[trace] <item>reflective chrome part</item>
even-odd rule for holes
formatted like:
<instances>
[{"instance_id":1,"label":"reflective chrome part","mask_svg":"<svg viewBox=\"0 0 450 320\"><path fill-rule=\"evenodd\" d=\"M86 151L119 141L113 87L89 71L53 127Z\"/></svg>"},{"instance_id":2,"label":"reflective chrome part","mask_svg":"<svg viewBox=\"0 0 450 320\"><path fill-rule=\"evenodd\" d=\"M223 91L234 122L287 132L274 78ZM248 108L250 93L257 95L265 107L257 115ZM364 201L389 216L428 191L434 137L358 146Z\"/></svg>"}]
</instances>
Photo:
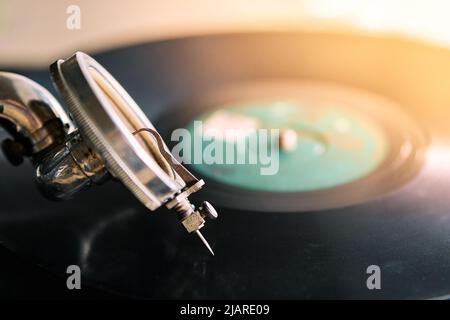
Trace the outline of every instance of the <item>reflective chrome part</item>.
<instances>
[{"instance_id":1,"label":"reflective chrome part","mask_svg":"<svg viewBox=\"0 0 450 320\"><path fill-rule=\"evenodd\" d=\"M188 232L196 233L211 252L211 248L199 231L205 225L205 218L215 218L218 214L208 202L198 210L190 203L188 196L200 189L204 183L193 175L171 155L160 135L138 106L114 78L100 65L93 59L84 53L78 52L66 60L59 60L50 67L52 77L56 87L64 99L73 117L74 124L52 95L41 86L24 77L9 73L0 73L0 118L15 140L7 140L3 149L13 164L20 164L23 156L31 156L36 169L36 179L43 194L52 199L66 199L93 184L101 184L111 175L120 180L149 210L155 210L164 204L175 211Z\"/></svg>"},{"instance_id":2,"label":"reflective chrome part","mask_svg":"<svg viewBox=\"0 0 450 320\"><path fill-rule=\"evenodd\" d=\"M99 184L105 181L109 176L102 159L90 148L83 142L83 141L77 132L68 137L67 141L56 148L52 149L50 152L40 159L36 169L36 178L40 189L44 195L51 199L70 199L77 193L93 184Z\"/></svg>"},{"instance_id":3,"label":"reflective chrome part","mask_svg":"<svg viewBox=\"0 0 450 320\"><path fill-rule=\"evenodd\" d=\"M30 157L36 167L36 179L40 189L47 197L55 199L65 199L70 198L80 190L85 188L93 183L101 183L107 175L103 160L83 143L75 130L74 125L56 99L43 87L28 78L12 73L0 72L0 118L1 122L15 140L6 139L2 146L7 158L14 164L20 164L25 156Z\"/></svg>"},{"instance_id":4,"label":"reflective chrome part","mask_svg":"<svg viewBox=\"0 0 450 320\"><path fill-rule=\"evenodd\" d=\"M74 127L69 118L55 98L43 87L31 80L23 76L7 72L0 72L0 120L3 120L3 124L14 138L24 145L23 156L32 156L64 140L66 133L72 131Z\"/></svg>"},{"instance_id":5,"label":"reflective chrome part","mask_svg":"<svg viewBox=\"0 0 450 320\"><path fill-rule=\"evenodd\" d=\"M184 185L170 177L159 165L150 151L132 132L142 128L155 128L132 99L114 78L100 65L92 58L83 53L79 52L68 59L55 62L51 67L51 71L54 82L61 93L79 129L82 136L91 147L102 156L110 173L124 183L142 203L152 210L156 209L182 189Z\"/></svg>"}]
</instances>

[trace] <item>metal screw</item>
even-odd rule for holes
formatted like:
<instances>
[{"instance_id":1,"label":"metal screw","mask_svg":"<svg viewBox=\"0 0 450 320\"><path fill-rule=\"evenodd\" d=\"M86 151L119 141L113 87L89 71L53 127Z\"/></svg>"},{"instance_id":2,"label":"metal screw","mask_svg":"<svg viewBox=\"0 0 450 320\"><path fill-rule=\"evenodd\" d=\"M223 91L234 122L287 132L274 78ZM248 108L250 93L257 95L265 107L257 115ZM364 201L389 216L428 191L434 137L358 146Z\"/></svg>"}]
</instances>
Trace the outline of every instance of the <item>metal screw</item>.
<instances>
[{"instance_id":1,"label":"metal screw","mask_svg":"<svg viewBox=\"0 0 450 320\"><path fill-rule=\"evenodd\" d=\"M205 200L199 208L199 211L202 216L203 217L205 218L206 217L210 219L216 219L218 216L218 214L214 207L208 202L206 201Z\"/></svg>"}]
</instances>

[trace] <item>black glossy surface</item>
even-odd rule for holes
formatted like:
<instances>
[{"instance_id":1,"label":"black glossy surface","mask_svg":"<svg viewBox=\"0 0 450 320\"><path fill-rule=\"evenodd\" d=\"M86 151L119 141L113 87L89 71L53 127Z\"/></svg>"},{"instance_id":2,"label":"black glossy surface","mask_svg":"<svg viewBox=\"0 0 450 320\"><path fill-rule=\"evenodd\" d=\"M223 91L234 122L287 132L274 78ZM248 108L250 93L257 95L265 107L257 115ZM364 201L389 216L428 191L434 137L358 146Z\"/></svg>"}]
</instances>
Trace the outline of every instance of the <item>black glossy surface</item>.
<instances>
[{"instance_id":1,"label":"black glossy surface","mask_svg":"<svg viewBox=\"0 0 450 320\"><path fill-rule=\"evenodd\" d=\"M58 300L89 299L117 299L123 297L116 295L82 285L81 290L68 290L66 286L66 277L58 276L54 273L36 264L22 256L14 253L2 246L0 246L0 279L0 298L3 300L26 299L54 299Z\"/></svg>"},{"instance_id":2,"label":"black glossy surface","mask_svg":"<svg viewBox=\"0 0 450 320\"><path fill-rule=\"evenodd\" d=\"M41 197L32 182L32 167L28 164L13 169L1 155L0 160L0 237L6 246L62 276L68 264L80 264L85 278L92 286L124 295L157 298L428 298L450 294L450 196L450 171L438 162L428 161L419 176L409 184L387 195L360 205L318 212L294 213L257 213L218 208L220 218L207 224L204 233L217 254L211 257L197 239L186 234L173 215L163 209L151 214L120 184L111 182L101 187L95 187L68 202L52 203ZM438 139L447 149L449 137L445 120L445 94L450 78L450 54L446 51L395 39L380 39L338 35L287 34L259 34L194 38L143 45L102 54L96 57L123 85L151 118L156 120L173 105L221 83L257 78L295 77L328 80L353 85L391 97L408 106L407 112L420 119L432 138L431 145ZM382 291L371 291L366 288L366 268L374 263L382 268ZM48 72L27 72L29 77L49 85ZM418 78L428 71L442 70L442 77L430 84L430 77ZM407 90L412 83L423 84L423 91ZM386 78L375 71L382 67L389 74ZM390 56L402 56L400 60Z\"/></svg>"}]
</instances>

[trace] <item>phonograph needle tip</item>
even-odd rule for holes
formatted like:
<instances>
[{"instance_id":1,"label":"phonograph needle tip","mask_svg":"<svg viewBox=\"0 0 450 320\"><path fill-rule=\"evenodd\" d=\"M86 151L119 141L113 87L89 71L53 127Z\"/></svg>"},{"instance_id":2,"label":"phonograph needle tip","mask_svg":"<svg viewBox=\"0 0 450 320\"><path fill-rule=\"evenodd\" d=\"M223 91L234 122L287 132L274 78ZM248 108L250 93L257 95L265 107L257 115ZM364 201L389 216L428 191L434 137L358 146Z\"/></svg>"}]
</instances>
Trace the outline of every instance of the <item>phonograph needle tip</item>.
<instances>
[{"instance_id":1,"label":"phonograph needle tip","mask_svg":"<svg viewBox=\"0 0 450 320\"><path fill-rule=\"evenodd\" d=\"M199 230L196 230L195 232L201 240L211 253L214 257L214 253L212 249L207 241L204 237Z\"/></svg>"}]
</instances>

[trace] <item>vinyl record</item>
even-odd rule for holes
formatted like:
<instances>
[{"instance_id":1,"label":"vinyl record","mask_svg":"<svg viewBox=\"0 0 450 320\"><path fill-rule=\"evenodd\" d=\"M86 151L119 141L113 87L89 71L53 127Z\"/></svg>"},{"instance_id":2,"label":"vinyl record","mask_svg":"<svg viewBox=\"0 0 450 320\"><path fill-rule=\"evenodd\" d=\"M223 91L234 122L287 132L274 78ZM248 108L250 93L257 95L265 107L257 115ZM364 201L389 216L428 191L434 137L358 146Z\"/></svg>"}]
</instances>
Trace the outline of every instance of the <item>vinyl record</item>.
<instances>
[{"instance_id":1,"label":"vinyl record","mask_svg":"<svg viewBox=\"0 0 450 320\"><path fill-rule=\"evenodd\" d=\"M449 120L450 54L447 50L398 38L387 38L362 35L291 32L270 32L214 35L166 40L112 50L95 56L126 89L173 147L177 141L170 141L174 129L184 128L196 136L194 120L203 120L203 125L234 127L283 128L297 137L292 150L281 150L278 174L263 176L256 173L261 167L192 164L188 167L207 184L199 195L217 206L220 218L206 227L204 232L217 253L211 257L198 242L184 231L174 216L164 209L151 214L121 184L112 182L91 189L68 202L51 202L41 197L33 183L31 164L14 168L0 155L0 239L4 245L64 278L67 265L80 264L84 284L127 296L153 298L233 299L270 298L435 298L450 294L450 257L447 253L450 240L450 133ZM368 266L380 266L382 290L369 290L366 283ZM31 78L51 88L47 71L12 70Z\"/></svg>"},{"instance_id":2,"label":"vinyl record","mask_svg":"<svg viewBox=\"0 0 450 320\"><path fill-rule=\"evenodd\" d=\"M353 88L315 81L282 80L278 79L236 83L209 92L193 101L185 101L174 107L160 121L162 128L171 129L164 140L173 142L172 150L179 141L174 142L172 134L178 128L188 128L191 139L185 144L191 146L189 159L181 157L184 163L191 164L191 168L208 181L207 197L218 204L239 209L278 212L298 212L340 207L368 201L378 196L398 188L416 174L423 162L423 152L426 145L426 139L422 127L411 119L393 102L378 96ZM237 163L237 140L230 143L233 156L229 164L225 164L226 146L218 145L221 155L214 163L194 162L194 139L202 139L193 127L196 120L201 126L204 140L202 144L203 152L216 141L223 141L220 130L244 131L249 125L259 128L282 128L294 131L297 136L295 150L287 151L281 149L270 174L261 174L261 169L269 166L260 164L257 158L254 164L248 163L251 144L245 144L242 164ZM209 129L216 130L218 137L209 140L205 132Z\"/></svg>"}]
</instances>

